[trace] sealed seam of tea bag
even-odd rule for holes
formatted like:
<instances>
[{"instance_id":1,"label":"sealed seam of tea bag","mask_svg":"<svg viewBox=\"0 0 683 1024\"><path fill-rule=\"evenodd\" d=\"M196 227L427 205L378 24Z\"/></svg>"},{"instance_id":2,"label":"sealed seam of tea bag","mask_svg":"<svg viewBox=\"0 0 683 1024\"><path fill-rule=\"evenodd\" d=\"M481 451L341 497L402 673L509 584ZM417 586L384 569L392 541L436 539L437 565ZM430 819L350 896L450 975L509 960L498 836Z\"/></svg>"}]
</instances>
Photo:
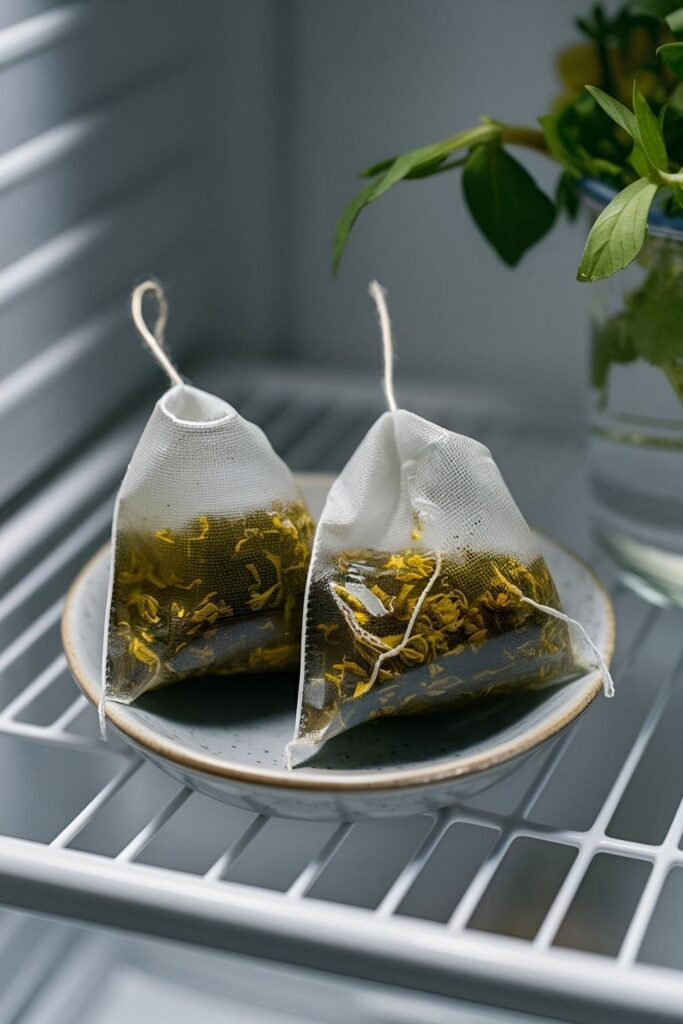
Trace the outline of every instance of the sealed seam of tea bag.
<instances>
[{"instance_id":1,"label":"sealed seam of tea bag","mask_svg":"<svg viewBox=\"0 0 683 1024\"><path fill-rule=\"evenodd\" d=\"M451 432L397 407L393 389L393 350L390 323L383 291L375 282L370 287L381 325L384 357L384 385L389 411L379 418L333 484L316 535L306 589L300 687L295 736L285 752L288 767L311 755L322 743L341 732L380 716L432 712L455 714L463 700L563 683L584 673L571 641L570 629L593 651L608 696L613 689L608 667L581 626L563 613L553 580L524 519L506 487L488 449L475 440Z\"/></svg>"},{"instance_id":2,"label":"sealed seam of tea bag","mask_svg":"<svg viewBox=\"0 0 683 1024\"><path fill-rule=\"evenodd\" d=\"M313 525L294 478L258 427L244 419L225 401L184 383L161 347L167 310L163 293L155 282L146 282L134 291L130 304L137 329L173 384L155 406L134 453L117 496L112 533L112 558L103 661L103 687L99 711L102 726L106 699L129 703L148 690L207 674L238 675L281 670L298 664L301 616ZM142 299L149 293L155 297L160 307L153 335L142 317Z\"/></svg>"}]
</instances>

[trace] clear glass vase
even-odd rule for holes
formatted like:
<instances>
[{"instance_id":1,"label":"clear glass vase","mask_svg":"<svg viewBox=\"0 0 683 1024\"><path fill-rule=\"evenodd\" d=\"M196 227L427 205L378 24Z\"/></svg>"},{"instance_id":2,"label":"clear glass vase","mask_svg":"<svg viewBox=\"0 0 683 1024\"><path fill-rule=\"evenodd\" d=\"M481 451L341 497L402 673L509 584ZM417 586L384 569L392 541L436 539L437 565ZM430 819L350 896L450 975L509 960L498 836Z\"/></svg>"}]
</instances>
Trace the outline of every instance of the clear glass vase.
<instances>
[{"instance_id":1,"label":"clear glass vase","mask_svg":"<svg viewBox=\"0 0 683 1024\"><path fill-rule=\"evenodd\" d=\"M591 353L591 381L594 401L591 419L590 457L595 529L601 543L623 580L653 602L683 607L683 230L661 214L653 215L647 241L638 259L621 273L592 286L593 302ZM595 216L596 196L588 198Z\"/></svg>"}]
</instances>

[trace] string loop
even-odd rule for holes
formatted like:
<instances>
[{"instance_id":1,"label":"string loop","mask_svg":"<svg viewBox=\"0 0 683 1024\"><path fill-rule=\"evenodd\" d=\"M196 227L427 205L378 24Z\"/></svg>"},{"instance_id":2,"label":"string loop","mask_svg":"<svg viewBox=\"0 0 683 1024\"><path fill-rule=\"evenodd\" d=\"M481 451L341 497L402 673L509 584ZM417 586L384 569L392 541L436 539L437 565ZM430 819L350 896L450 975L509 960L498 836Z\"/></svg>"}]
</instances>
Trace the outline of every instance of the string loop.
<instances>
[{"instance_id":1,"label":"string loop","mask_svg":"<svg viewBox=\"0 0 683 1024\"><path fill-rule=\"evenodd\" d=\"M134 290L131 297L131 312L136 329L155 358L170 380L172 386L182 385L184 381L164 350L164 342L165 330L168 318L168 303L163 289L159 283L150 279L138 285ZM144 318L142 307L144 297L151 293L156 300L158 309L153 332L149 328Z\"/></svg>"},{"instance_id":2,"label":"string loop","mask_svg":"<svg viewBox=\"0 0 683 1024\"><path fill-rule=\"evenodd\" d=\"M389 409L394 413L397 409L393 381L393 372L394 356L391 323L386 302L386 293L382 286L376 281L372 281L369 286L369 292L375 303L381 329L383 349L384 367L384 389Z\"/></svg>"}]
</instances>

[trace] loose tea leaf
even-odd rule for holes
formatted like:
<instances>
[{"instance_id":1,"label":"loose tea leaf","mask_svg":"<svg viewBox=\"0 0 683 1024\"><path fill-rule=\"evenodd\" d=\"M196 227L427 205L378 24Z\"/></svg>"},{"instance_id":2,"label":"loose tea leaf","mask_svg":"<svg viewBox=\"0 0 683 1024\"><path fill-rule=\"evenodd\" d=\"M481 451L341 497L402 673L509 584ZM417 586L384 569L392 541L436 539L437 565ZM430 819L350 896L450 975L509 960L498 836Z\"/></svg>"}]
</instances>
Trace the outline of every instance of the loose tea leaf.
<instances>
[{"instance_id":1,"label":"loose tea leaf","mask_svg":"<svg viewBox=\"0 0 683 1024\"><path fill-rule=\"evenodd\" d=\"M108 657L109 695L120 700L132 700L141 693L185 678L208 674L229 674L291 667L297 664L303 595L310 556L313 523L303 504L294 503L237 517L200 516L183 530L156 529L144 534L123 531L118 538L113 584Z\"/></svg>"}]
</instances>

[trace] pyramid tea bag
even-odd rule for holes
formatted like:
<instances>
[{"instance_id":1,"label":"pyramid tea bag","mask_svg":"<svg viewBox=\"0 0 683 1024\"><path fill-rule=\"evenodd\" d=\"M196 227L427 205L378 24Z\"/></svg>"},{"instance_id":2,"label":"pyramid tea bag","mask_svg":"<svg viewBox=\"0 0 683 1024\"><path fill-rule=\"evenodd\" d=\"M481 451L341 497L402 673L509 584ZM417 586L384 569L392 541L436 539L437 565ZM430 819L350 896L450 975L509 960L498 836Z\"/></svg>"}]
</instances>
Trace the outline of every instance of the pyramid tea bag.
<instances>
[{"instance_id":1,"label":"pyramid tea bag","mask_svg":"<svg viewBox=\"0 0 683 1024\"><path fill-rule=\"evenodd\" d=\"M132 314L138 330L170 378L172 387L159 399L136 448L117 497L113 525L109 599L105 629L102 717L105 698L130 703L147 691L190 677L208 674L253 673L283 669L298 664L303 597L314 526L292 474L274 451L260 428L244 419L224 401L183 382L161 346L167 308L162 290L155 282L145 282L132 293ZM142 316L142 298L151 292L159 304L159 317L152 335Z\"/></svg>"},{"instance_id":2,"label":"pyramid tea bag","mask_svg":"<svg viewBox=\"0 0 683 1024\"><path fill-rule=\"evenodd\" d=\"M295 737L286 750L289 767L311 755L324 741L359 724L384 716L455 710L464 702L498 692L541 687L575 678L585 670L576 653L571 634L590 649L602 672L606 694L612 695L612 682L606 665L580 625L563 614L554 582L527 524L513 500L486 446L396 407L392 382L392 347L389 321L382 289L374 282L370 289L378 307L385 352L385 388L390 409L376 421L331 488L317 530L307 585L299 701Z\"/></svg>"}]
</instances>

